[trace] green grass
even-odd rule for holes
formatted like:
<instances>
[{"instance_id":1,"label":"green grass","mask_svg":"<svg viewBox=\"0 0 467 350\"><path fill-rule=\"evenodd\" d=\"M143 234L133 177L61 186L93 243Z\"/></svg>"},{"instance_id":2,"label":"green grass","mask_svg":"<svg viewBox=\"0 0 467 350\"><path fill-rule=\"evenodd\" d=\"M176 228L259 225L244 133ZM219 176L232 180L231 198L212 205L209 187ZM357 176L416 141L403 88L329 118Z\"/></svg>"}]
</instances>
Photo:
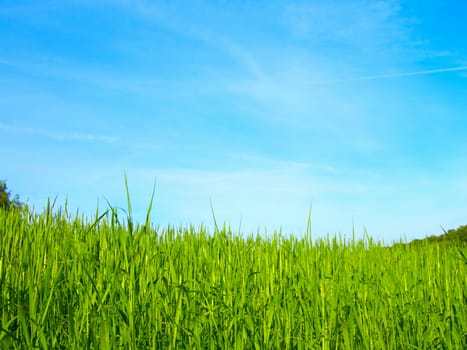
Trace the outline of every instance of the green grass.
<instances>
[{"instance_id":1,"label":"green grass","mask_svg":"<svg viewBox=\"0 0 467 350\"><path fill-rule=\"evenodd\" d=\"M203 227L153 229L148 222L138 227L128 215L123 222L113 209L88 221L81 216L72 217L63 209L53 211L49 205L43 214L35 214L27 210L0 210L0 349L329 349L467 349L467 252L464 245L441 245L426 241L415 245L399 245L389 248L372 241L345 241L339 237L312 241L309 235L301 239L276 234L268 238L259 236L238 237L225 226L211 234Z\"/></svg>"}]
</instances>

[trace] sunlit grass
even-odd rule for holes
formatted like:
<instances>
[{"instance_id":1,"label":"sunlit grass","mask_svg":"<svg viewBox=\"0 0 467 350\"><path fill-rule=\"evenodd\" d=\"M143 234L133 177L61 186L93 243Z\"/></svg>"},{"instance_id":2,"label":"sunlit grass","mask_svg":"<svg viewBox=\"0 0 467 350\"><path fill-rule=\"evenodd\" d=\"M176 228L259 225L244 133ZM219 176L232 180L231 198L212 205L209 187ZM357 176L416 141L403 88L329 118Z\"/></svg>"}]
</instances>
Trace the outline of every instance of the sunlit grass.
<instances>
[{"instance_id":1,"label":"sunlit grass","mask_svg":"<svg viewBox=\"0 0 467 350\"><path fill-rule=\"evenodd\" d=\"M0 302L1 314L0 349L11 349L312 349L467 349L467 289L465 247L424 243L414 246L399 245L389 248L368 240L348 241L331 237L313 241L309 235L301 239L274 234L268 238L257 235L241 238L225 226L210 234L204 227L171 227L156 230L147 223L138 227L131 219L131 212L122 220L114 208L88 221L79 216L73 217L64 209L53 211L50 204L43 214L35 214L27 210L0 211Z\"/></svg>"}]
</instances>

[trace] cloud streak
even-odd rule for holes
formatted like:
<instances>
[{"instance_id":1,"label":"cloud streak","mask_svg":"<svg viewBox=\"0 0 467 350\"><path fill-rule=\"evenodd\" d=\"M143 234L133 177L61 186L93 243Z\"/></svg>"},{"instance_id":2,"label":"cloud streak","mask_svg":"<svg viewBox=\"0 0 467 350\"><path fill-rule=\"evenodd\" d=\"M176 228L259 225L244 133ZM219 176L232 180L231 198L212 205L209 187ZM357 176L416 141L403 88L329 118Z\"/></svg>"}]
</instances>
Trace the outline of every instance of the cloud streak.
<instances>
[{"instance_id":1,"label":"cloud streak","mask_svg":"<svg viewBox=\"0 0 467 350\"><path fill-rule=\"evenodd\" d=\"M49 131L51 130L38 129L30 127L23 127L5 124L0 124L0 130L11 132L32 134L63 141L80 141L95 142L112 143L116 142L120 139L112 136L104 135L100 135L89 133L72 133Z\"/></svg>"},{"instance_id":2,"label":"cloud streak","mask_svg":"<svg viewBox=\"0 0 467 350\"><path fill-rule=\"evenodd\" d=\"M361 81L379 80L388 79L392 79L404 77L424 75L428 75L444 73L460 71L467 71L467 66L460 66L458 67L454 67L442 68L427 70L416 71L395 73L375 75L357 77L340 79L323 80L315 82L311 82L310 85L314 85L329 84L350 82Z\"/></svg>"}]
</instances>

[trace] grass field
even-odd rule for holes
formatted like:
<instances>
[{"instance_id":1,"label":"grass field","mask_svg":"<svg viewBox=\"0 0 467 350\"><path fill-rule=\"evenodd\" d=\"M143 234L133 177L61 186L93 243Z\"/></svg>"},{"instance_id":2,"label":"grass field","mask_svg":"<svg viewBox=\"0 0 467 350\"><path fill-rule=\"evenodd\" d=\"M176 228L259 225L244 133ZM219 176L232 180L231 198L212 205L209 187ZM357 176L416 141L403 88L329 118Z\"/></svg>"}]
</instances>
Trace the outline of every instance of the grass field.
<instances>
[{"instance_id":1,"label":"grass field","mask_svg":"<svg viewBox=\"0 0 467 350\"><path fill-rule=\"evenodd\" d=\"M72 217L64 210L51 210L50 206L40 215L26 210L0 210L0 300L1 316L0 349L333 349L467 349L467 250L465 245L422 243L415 245L399 245L389 248L368 239L364 241L344 241L338 238L329 238L313 241L308 233L304 238L283 237L277 234L268 237L254 236L240 237L224 227L210 234L202 227L153 229L148 224L137 226L126 216L122 222L114 209L89 221L80 216Z\"/></svg>"}]
</instances>

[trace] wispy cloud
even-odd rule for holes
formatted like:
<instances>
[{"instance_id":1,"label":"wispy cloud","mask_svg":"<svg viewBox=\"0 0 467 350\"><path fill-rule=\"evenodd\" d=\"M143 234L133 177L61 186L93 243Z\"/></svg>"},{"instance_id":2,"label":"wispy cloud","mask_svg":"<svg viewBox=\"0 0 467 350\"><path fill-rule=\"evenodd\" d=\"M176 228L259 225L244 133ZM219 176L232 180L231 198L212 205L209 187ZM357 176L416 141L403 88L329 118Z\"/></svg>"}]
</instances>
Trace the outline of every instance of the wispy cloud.
<instances>
[{"instance_id":1,"label":"wispy cloud","mask_svg":"<svg viewBox=\"0 0 467 350\"><path fill-rule=\"evenodd\" d=\"M394 73L374 75L358 77L338 79L323 80L309 83L308 84L312 85L329 84L350 82L359 81L390 79L405 77L423 75L427 75L445 73L453 72L466 71L467 70L467 66L458 66L460 67L437 68L437 69L415 71Z\"/></svg>"},{"instance_id":2,"label":"wispy cloud","mask_svg":"<svg viewBox=\"0 0 467 350\"><path fill-rule=\"evenodd\" d=\"M465 163L462 117L465 104L461 97L461 84L452 84L450 79L467 73L467 62L455 58L465 48L449 46L449 38L458 33L453 29L436 33L439 45L431 45L432 30L426 30L432 18L419 27L406 7L414 4L397 0L313 1L214 2L201 0L188 4L182 1L154 2L147 0L104 0L100 2L68 0L62 5L30 3L0 8L0 15L16 23L2 39L11 49L0 54L1 105L6 110L0 118L1 149L11 165L16 162L17 173L27 185L31 176L39 182L29 189L48 188L57 193L74 193L88 209L84 197L105 194L125 204L121 175L126 167L135 203L146 204L155 176L157 181L155 217L169 224L211 222L210 197L219 220L237 223L242 213L247 233L264 224L273 229L281 226L298 234L306 226L306 215L313 200L314 228L321 232L350 232L353 218L358 222L394 236L413 229L429 232L423 225L443 222L441 216L464 207L466 182L438 174L439 163ZM440 90L419 83L415 77L435 74ZM120 152L94 144L120 142L123 137ZM49 140L53 141L39 156L30 150ZM447 145L443 135L448 135L453 151ZM90 25L81 28L81 19ZM89 157L89 147L97 157ZM448 173L464 174L464 169ZM452 218L466 216L457 212ZM439 134L429 130L442 129ZM143 220L146 208L141 209Z\"/></svg>"},{"instance_id":3,"label":"wispy cloud","mask_svg":"<svg viewBox=\"0 0 467 350\"><path fill-rule=\"evenodd\" d=\"M261 156L253 154L237 153L230 153L225 155L235 160L240 160L243 166L248 166L252 168L271 169L292 169L305 171L308 170L325 174L342 174L344 170L331 164L315 162L307 162L290 160L286 160Z\"/></svg>"},{"instance_id":4,"label":"wispy cloud","mask_svg":"<svg viewBox=\"0 0 467 350\"><path fill-rule=\"evenodd\" d=\"M284 13L284 18L286 22L297 35L308 36L321 36L330 37L336 39L356 40L355 33L363 34L368 25L382 27L395 15L399 12L400 8L397 1L389 1L385 0L376 2L363 0L365 1L349 1L345 2L333 1L315 1L312 3L302 3L292 2L286 6ZM373 33L364 33L370 35ZM350 33L347 28L351 29Z\"/></svg>"},{"instance_id":5,"label":"wispy cloud","mask_svg":"<svg viewBox=\"0 0 467 350\"><path fill-rule=\"evenodd\" d=\"M218 50L225 54L250 74L261 77L264 73L262 67L251 52L241 45L236 42L230 35L223 34L223 30L214 24L210 23L212 19L222 14L215 11L211 15L204 13L199 13L200 18L207 18L211 16L208 21L203 21L199 22L198 16L194 16L190 11L196 12L196 9L190 9L185 12L175 5L161 6L150 2L138 0L129 1L123 1L118 4L125 9L134 13L142 19L156 26L161 27L176 34ZM184 4L183 8L189 8L190 5Z\"/></svg>"},{"instance_id":6,"label":"wispy cloud","mask_svg":"<svg viewBox=\"0 0 467 350\"><path fill-rule=\"evenodd\" d=\"M128 169L132 193L140 203L147 203L147 194L156 178L155 216L158 224L205 224L212 229L212 219L210 205L212 200L217 221L230 223L234 229L242 221L242 232L247 234L266 227L268 234L281 227L285 233L302 234L305 230L308 210L312 207L312 228L316 238L328 233L351 234L353 223L357 234L362 234L362 227L368 228L372 237L399 237L405 233L415 233L418 228L406 215L413 206L423 212L429 212L431 204L426 189L434 183L413 182L407 183L396 177L384 177L358 173L351 169L339 169L338 173L318 168L311 164L259 158L260 165L252 168L248 166L230 171L178 168L136 168ZM142 218L145 213L144 206L138 209ZM412 193L409 197L405 195L410 185ZM445 214L437 213L442 223L441 216ZM399 217L395 222L392 217Z\"/></svg>"},{"instance_id":7,"label":"wispy cloud","mask_svg":"<svg viewBox=\"0 0 467 350\"><path fill-rule=\"evenodd\" d=\"M301 170L291 168L259 169L254 170L246 169L241 169L233 171L211 171L199 169L191 169L175 168L173 169L131 169L128 174L136 178L139 184L150 184L156 176L157 185L156 194L156 211L159 210L159 221L164 224L169 223L175 224L190 222L196 224L201 223L210 224L212 220L209 207L211 199L213 204L217 219L221 222L225 221L234 225L238 224L241 218L246 232L254 232L258 228L267 226L269 231L285 225L287 230L294 228L298 234L306 222L306 213L309 208L310 202L321 190L319 185L306 178ZM142 192L140 188L134 192Z\"/></svg>"},{"instance_id":8,"label":"wispy cloud","mask_svg":"<svg viewBox=\"0 0 467 350\"><path fill-rule=\"evenodd\" d=\"M114 72L84 65L68 60L56 57L45 57L37 56L33 63L31 60L25 61L18 59L0 58L0 64L4 65L22 72L55 79L90 85L103 89L121 91L132 93L138 95L149 95L154 94L158 91L163 92L163 84L167 90L167 86L160 80L141 75L128 73L124 75L120 74L117 77Z\"/></svg>"},{"instance_id":9,"label":"wispy cloud","mask_svg":"<svg viewBox=\"0 0 467 350\"><path fill-rule=\"evenodd\" d=\"M381 178L378 174L365 173L361 170L337 168L327 164L299 162L246 155L235 155L245 161L232 170L218 170L175 168L134 168L129 170L129 175L135 177L139 186L151 183L156 177L159 191L158 195L163 207L174 205L178 208L173 211L185 215L193 215L194 223L210 212L205 210L210 198L217 204L217 208L226 220L234 220L243 209L250 212L251 217L259 218L253 225L268 224L279 226L281 222L289 225L295 220L303 219L302 215L308 210L311 202L317 200L321 204L326 203L332 197L343 195L356 199L360 196L385 190L387 185L380 184ZM271 222L270 213L282 213L280 218L276 218ZM197 202L201 205L195 208L188 204Z\"/></svg>"},{"instance_id":10,"label":"wispy cloud","mask_svg":"<svg viewBox=\"0 0 467 350\"><path fill-rule=\"evenodd\" d=\"M410 44L409 39L410 19L402 17L399 1L389 0L377 1L363 0L361 1L318 1L302 4L292 3L285 8L283 17L286 25L292 33L314 46L329 51L331 46L339 51L343 48L347 48L348 53L347 57L359 56L363 59L377 59L388 54L388 51L397 51L401 54L403 47ZM368 57L363 57L362 54L372 52Z\"/></svg>"},{"instance_id":11,"label":"wispy cloud","mask_svg":"<svg viewBox=\"0 0 467 350\"><path fill-rule=\"evenodd\" d=\"M106 135L99 135L91 133L60 132L49 130L42 129L38 128L27 127L5 124L0 124L0 130L8 132L24 134L36 135L62 141L79 141L94 142L113 143L119 141L120 138Z\"/></svg>"}]
</instances>

